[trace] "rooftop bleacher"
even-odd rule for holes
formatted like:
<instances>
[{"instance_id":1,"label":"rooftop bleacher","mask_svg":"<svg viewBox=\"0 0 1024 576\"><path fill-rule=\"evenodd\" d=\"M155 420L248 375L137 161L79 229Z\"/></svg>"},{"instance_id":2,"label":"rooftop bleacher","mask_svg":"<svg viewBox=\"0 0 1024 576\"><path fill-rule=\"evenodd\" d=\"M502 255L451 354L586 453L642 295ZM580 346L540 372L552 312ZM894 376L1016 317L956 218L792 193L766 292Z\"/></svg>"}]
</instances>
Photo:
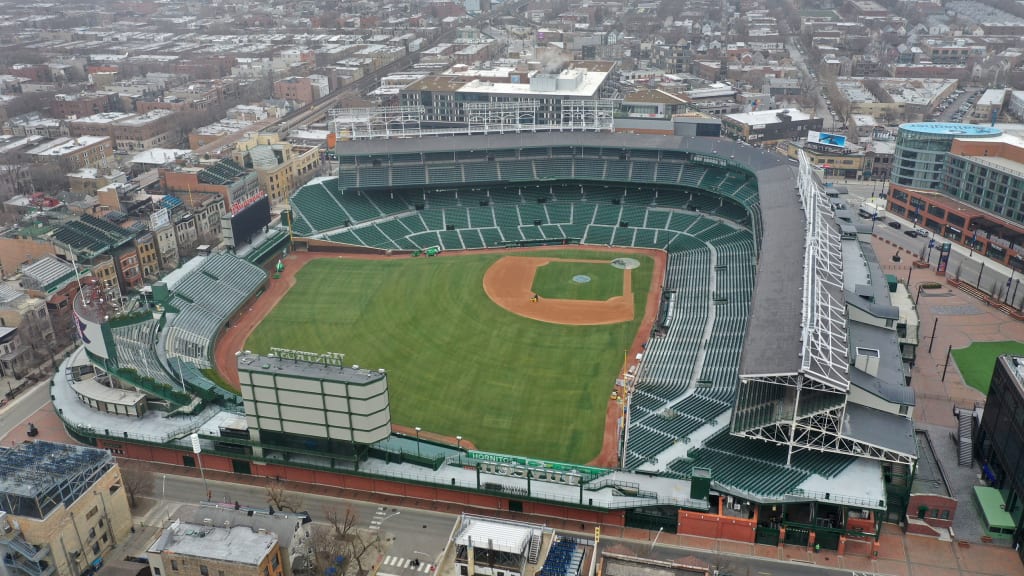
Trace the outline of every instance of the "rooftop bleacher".
<instances>
[{"instance_id":1,"label":"rooftop bleacher","mask_svg":"<svg viewBox=\"0 0 1024 576\"><path fill-rule=\"evenodd\" d=\"M166 351L168 358L184 358L202 368L210 368L210 347L222 326L262 285L267 277L266 272L251 263L227 253L218 253L210 256L195 270L180 281L175 288L175 295L170 304L175 310L166 328Z\"/></svg>"}]
</instances>

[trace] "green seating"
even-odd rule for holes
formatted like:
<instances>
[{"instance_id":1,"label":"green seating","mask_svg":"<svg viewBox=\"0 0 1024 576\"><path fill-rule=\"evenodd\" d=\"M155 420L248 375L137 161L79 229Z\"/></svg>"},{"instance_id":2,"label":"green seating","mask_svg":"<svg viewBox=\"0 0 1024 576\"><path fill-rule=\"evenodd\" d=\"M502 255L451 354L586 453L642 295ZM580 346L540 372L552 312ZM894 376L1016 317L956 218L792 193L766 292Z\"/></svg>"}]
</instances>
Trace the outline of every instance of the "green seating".
<instances>
[{"instance_id":1,"label":"green seating","mask_svg":"<svg viewBox=\"0 0 1024 576\"><path fill-rule=\"evenodd\" d=\"M552 223L567 223L572 222L572 214L573 204L557 202L555 203L549 203L544 206L547 214L545 220Z\"/></svg>"},{"instance_id":2,"label":"green seating","mask_svg":"<svg viewBox=\"0 0 1024 576\"><path fill-rule=\"evenodd\" d=\"M445 231L437 232L440 239L441 246L446 250L462 250L465 248L462 243L461 237L458 231Z\"/></svg>"},{"instance_id":3,"label":"green seating","mask_svg":"<svg viewBox=\"0 0 1024 576\"><path fill-rule=\"evenodd\" d=\"M427 171L428 183L433 185L442 184L451 184L462 183L463 179L461 166L457 165L428 165Z\"/></svg>"},{"instance_id":4,"label":"green seating","mask_svg":"<svg viewBox=\"0 0 1024 576\"><path fill-rule=\"evenodd\" d=\"M662 211L650 209L646 211L646 220L643 227L655 229L661 229L666 228L671 213L667 211Z\"/></svg>"},{"instance_id":5,"label":"green seating","mask_svg":"<svg viewBox=\"0 0 1024 576\"><path fill-rule=\"evenodd\" d=\"M453 226L456 228L467 228L469 225L469 221L466 208L460 208L451 207L443 209L444 215L444 220L445 226Z\"/></svg>"},{"instance_id":6,"label":"green seating","mask_svg":"<svg viewBox=\"0 0 1024 576\"><path fill-rule=\"evenodd\" d=\"M656 242L656 231L650 229L642 228L636 230L633 246L637 247L652 248L657 248L659 247Z\"/></svg>"},{"instance_id":7,"label":"green seating","mask_svg":"<svg viewBox=\"0 0 1024 576\"><path fill-rule=\"evenodd\" d=\"M613 237L611 243L617 246L633 246L633 242L635 230L634 228L615 227Z\"/></svg>"},{"instance_id":8,"label":"green seating","mask_svg":"<svg viewBox=\"0 0 1024 576\"><path fill-rule=\"evenodd\" d=\"M501 245L504 240L500 231L496 228L484 228L479 231L486 247L491 247Z\"/></svg>"},{"instance_id":9,"label":"green seating","mask_svg":"<svg viewBox=\"0 0 1024 576\"><path fill-rule=\"evenodd\" d=\"M440 209L425 209L419 213L425 225L427 230L440 230L444 229L444 212Z\"/></svg>"},{"instance_id":10,"label":"green seating","mask_svg":"<svg viewBox=\"0 0 1024 576\"><path fill-rule=\"evenodd\" d=\"M494 213L492 208L488 206L486 207L477 206L468 208L469 226L475 228L480 228L493 227L495 224Z\"/></svg>"},{"instance_id":11,"label":"green seating","mask_svg":"<svg viewBox=\"0 0 1024 576\"><path fill-rule=\"evenodd\" d=\"M402 223L408 229L410 233L416 233L426 231L426 226L420 214L416 214L399 218L398 221Z\"/></svg>"},{"instance_id":12,"label":"green seating","mask_svg":"<svg viewBox=\"0 0 1024 576\"><path fill-rule=\"evenodd\" d=\"M520 227L520 232L525 240L541 240L545 238L539 227L530 225L525 225Z\"/></svg>"},{"instance_id":13,"label":"green seating","mask_svg":"<svg viewBox=\"0 0 1024 576\"><path fill-rule=\"evenodd\" d=\"M481 236L480 231L475 229L458 230L463 246L467 249L483 248L485 245L484 241Z\"/></svg>"},{"instance_id":14,"label":"green seating","mask_svg":"<svg viewBox=\"0 0 1024 576\"><path fill-rule=\"evenodd\" d=\"M616 226L620 222L621 206L611 205L598 205L594 218L594 224L603 225Z\"/></svg>"}]
</instances>

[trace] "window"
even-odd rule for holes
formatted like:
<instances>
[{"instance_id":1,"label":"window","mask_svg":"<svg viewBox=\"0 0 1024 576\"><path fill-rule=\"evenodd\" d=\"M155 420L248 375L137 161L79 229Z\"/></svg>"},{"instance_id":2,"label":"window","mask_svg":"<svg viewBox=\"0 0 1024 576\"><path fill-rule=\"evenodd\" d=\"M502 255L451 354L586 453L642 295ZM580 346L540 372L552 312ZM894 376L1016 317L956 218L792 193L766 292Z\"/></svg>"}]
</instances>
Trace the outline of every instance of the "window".
<instances>
[{"instance_id":1,"label":"window","mask_svg":"<svg viewBox=\"0 0 1024 576\"><path fill-rule=\"evenodd\" d=\"M271 564L272 568L276 570L280 564L279 560L279 556L280 555L276 554L272 557L271 562Z\"/></svg>"},{"instance_id":2,"label":"window","mask_svg":"<svg viewBox=\"0 0 1024 576\"><path fill-rule=\"evenodd\" d=\"M178 571L178 565L177 560L171 560L171 567L172 571Z\"/></svg>"},{"instance_id":3,"label":"window","mask_svg":"<svg viewBox=\"0 0 1024 576\"><path fill-rule=\"evenodd\" d=\"M209 576L209 571L207 566L205 565L200 564L200 572L201 576Z\"/></svg>"},{"instance_id":4,"label":"window","mask_svg":"<svg viewBox=\"0 0 1024 576\"><path fill-rule=\"evenodd\" d=\"M98 555L100 551L100 547L98 542L92 544L92 550L93 554Z\"/></svg>"},{"instance_id":5,"label":"window","mask_svg":"<svg viewBox=\"0 0 1024 576\"><path fill-rule=\"evenodd\" d=\"M949 520L950 518L950 511L948 510L943 510L941 514L941 519L944 520Z\"/></svg>"},{"instance_id":6,"label":"window","mask_svg":"<svg viewBox=\"0 0 1024 576\"><path fill-rule=\"evenodd\" d=\"M154 576L161 576L161 571L159 567L153 567L153 570Z\"/></svg>"},{"instance_id":7,"label":"window","mask_svg":"<svg viewBox=\"0 0 1024 576\"><path fill-rule=\"evenodd\" d=\"M86 517L87 520L90 519L98 513L98 507L94 506L87 512Z\"/></svg>"}]
</instances>

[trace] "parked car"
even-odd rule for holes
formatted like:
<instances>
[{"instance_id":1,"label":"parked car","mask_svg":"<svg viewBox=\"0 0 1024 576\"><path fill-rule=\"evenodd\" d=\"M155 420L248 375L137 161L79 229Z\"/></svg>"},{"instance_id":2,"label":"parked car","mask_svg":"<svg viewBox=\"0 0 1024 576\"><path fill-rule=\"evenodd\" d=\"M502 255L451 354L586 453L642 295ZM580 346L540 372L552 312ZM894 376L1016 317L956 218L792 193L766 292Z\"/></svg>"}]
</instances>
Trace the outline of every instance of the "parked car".
<instances>
[{"instance_id":1,"label":"parked car","mask_svg":"<svg viewBox=\"0 0 1024 576\"><path fill-rule=\"evenodd\" d=\"M914 230L908 230L904 231L904 234L912 238L916 238L918 235L916 231Z\"/></svg>"},{"instance_id":2,"label":"parked car","mask_svg":"<svg viewBox=\"0 0 1024 576\"><path fill-rule=\"evenodd\" d=\"M927 238L930 234L927 230L920 228L918 228L914 231L918 234L916 235Z\"/></svg>"},{"instance_id":3,"label":"parked car","mask_svg":"<svg viewBox=\"0 0 1024 576\"><path fill-rule=\"evenodd\" d=\"M898 230L902 228L901 223L900 223L896 221L891 221L887 224L891 227Z\"/></svg>"}]
</instances>

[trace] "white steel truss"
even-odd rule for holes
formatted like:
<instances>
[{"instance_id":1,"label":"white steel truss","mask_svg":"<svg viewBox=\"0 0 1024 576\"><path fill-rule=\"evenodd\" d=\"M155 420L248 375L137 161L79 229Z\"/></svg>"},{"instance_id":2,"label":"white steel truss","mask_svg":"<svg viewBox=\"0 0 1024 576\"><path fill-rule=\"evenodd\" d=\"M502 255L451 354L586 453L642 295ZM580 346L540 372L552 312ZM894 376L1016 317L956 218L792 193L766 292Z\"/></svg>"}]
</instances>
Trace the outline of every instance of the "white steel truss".
<instances>
[{"instance_id":1,"label":"white steel truss","mask_svg":"<svg viewBox=\"0 0 1024 576\"><path fill-rule=\"evenodd\" d=\"M811 163L801 150L798 184L806 219L804 283L803 290L803 322L801 372L813 376L818 381L843 391L849 388L845 299L843 289L841 242L838 230L826 218L829 208L827 199L814 181L811 172Z\"/></svg>"},{"instance_id":2,"label":"white steel truss","mask_svg":"<svg viewBox=\"0 0 1024 576\"><path fill-rule=\"evenodd\" d=\"M787 464L791 462L793 453L804 449L852 455L890 462L912 464L916 456L844 436L847 395L850 386L846 315L840 233L827 218L830 208L826 196L814 181L808 157L801 151L798 185L806 220L802 323L801 366L797 373L741 376L731 431L734 435L777 443L788 447Z\"/></svg>"},{"instance_id":3,"label":"white steel truss","mask_svg":"<svg viewBox=\"0 0 1024 576\"><path fill-rule=\"evenodd\" d=\"M329 112L329 127L340 140L359 140L498 133L590 131L612 131L614 127L614 102L610 100L566 100L562 100L554 122L543 122L539 101L465 103L462 108L465 121L445 124L429 122L426 108L422 106L402 106L348 109L334 109Z\"/></svg>"}]
</instances>

